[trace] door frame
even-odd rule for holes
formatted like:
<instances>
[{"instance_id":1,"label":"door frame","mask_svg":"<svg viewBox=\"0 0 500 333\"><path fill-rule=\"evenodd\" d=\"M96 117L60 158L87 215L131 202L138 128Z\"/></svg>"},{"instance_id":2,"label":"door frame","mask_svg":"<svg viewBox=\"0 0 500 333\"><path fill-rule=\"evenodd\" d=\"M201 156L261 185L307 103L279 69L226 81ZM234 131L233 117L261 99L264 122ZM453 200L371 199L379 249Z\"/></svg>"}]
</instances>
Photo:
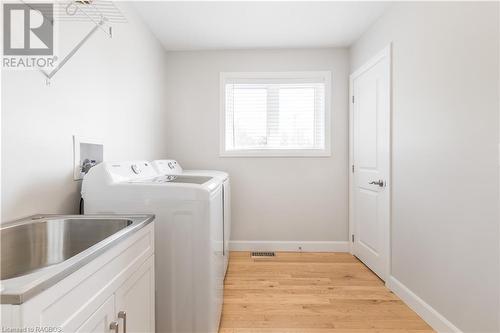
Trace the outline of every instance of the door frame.
<instances>
[{"instance_id":1,"label":"door frame","mask_svg":"<svg viewBox=\"0 0 500 333\"><path fill-rule=\"evenodd\" d=\"M393 114L392 91L393 87L392 82L392 41L384 48L349 75L349 163L348 167L349 179L349 231L349 251L353 255L353 238L355 227L353 217L354 206L353 205L353 193L354 177L352 168L354 160L353 137L354 133L353 110L353 81L372 67L385 57L387 57L389 61L389 122L390 120L389 129L389 179L386 181L388 185L386 189L389 193L389 210L386 234L387 243L385 245L385 250L387 254L387 260L384 271L385 275L386 285L391 275L391 249L392 203L392 149L393 137L392 132Z\"/></svg>"}]
</instances>

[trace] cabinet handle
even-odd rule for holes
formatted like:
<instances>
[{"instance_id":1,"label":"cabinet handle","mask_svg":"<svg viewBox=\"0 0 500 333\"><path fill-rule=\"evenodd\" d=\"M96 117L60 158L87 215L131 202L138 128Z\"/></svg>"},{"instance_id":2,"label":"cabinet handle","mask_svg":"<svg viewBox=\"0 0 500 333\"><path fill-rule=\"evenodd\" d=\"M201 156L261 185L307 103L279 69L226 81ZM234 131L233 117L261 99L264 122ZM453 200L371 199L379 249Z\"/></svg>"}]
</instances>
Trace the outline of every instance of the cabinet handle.
<instances>
[{"instance_id":1,"label":"cabinet handle","mask_svg":"<svg viewBox=\"0 0 500 333\"><path fill-rule=\"evenodd\" d=\"M110 330L114 330L116 332L114 333L119 333L119 324L115 321L114 321L110 323Z\"/></svg>"},{"instance_id":2,"label":"cabinet handle","mask_svg":"<svg viewBox=\"0 0 500 333\"><path fill-rule=\"evenodd\" d=\"M120 311L118 314L118 318L124 319L123 320L123 333L126 333L127 331L126 327L127 315L125 311Z\"/></svg>"}]
</instances>

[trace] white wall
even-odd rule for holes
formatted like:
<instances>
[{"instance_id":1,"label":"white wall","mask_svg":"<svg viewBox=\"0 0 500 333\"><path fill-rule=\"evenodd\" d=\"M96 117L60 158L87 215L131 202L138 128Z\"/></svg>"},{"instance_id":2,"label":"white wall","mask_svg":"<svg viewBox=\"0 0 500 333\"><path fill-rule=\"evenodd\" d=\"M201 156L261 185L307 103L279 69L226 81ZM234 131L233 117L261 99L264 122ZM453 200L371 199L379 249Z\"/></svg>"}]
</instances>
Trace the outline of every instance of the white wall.
<instances>
[{"instance_id":1,"label":"white wall","mask_svg":"<svg viewBox=\"0 0 500 333\"><path fill-rule=\"evenodd\" d=\"M232 240L271 241L346 241L348 236L347 223L347 145L348 54L346 49L308 49L304 50L259 50L188 52L167 52L167 84L166 88L168 115L167 127L168 143L168 157L176 159L186 168L201 168L227 170L232 178ZM332 156L325 158L240 158L219 157L219 73L226 71L304 71L309 70L329 70L333 72L332 117Z\"/></svg>"},{"instance_id":2,"label":"white wall","mask_svg":"<svg viewBox=\"0 0 500 333\"><path fill-rule=\"evenodd\" d=\"M165 153L164 130L164 81L165 53L159 43L126 5L121 5L129 23L115 25L114 38L110 39L100 32L96 33L78 52L54 78L51 86L46 86L43 76L36 71L2 71L2 222L36 213L76 213L78 207L80 182L72 181L73 157L72 134L104 139L105 145L105 159L152 159ZM91 27L89 23L72 23L62 24L60 31L62 54L66 52L82 38Z\"/></svg>"},{"instance_id":3,"label":"white wall","mask_svg":"<svg viewBox=\"0 0 500 333\"><path fill-rule=\"evenodd\" d=\"M393 41L393 148L392 275L461 330L465 332L498 332L499 298L498 166L498 4L492 3L402 3L394 5L351 49L351 71L355 69L390 42Z\"/></svg>"}]
</instances>

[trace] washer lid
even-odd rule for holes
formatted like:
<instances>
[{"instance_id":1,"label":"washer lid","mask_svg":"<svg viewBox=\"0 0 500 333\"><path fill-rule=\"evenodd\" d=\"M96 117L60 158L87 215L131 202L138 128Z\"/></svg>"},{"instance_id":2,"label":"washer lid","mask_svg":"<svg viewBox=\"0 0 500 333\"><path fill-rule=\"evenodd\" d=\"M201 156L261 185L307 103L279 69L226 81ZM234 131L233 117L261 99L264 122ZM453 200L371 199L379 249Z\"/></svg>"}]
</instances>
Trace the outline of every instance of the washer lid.
<instances>
[{"instance_id":1,"label":"washer lid","mask_svg":"<svg viewBox=\"0 0 500 333\"><path fill-rule=\"evenodd\" d=\"M211 181L214 177L202 176L187 176L179 175L181 176L170 175L161 176L152 178L144 179L137 179L129 181L129 183L175 183L194 184L201 185Z\"/></svg>"},{"instance_id":2,"label":"washer lid","mask_svg":"<svg viewBox=\"0 0 500 333\"><path fill-rule=\"evenodd\" d=\"M201 176L189 176L181 175L179 176L173 176L167 177L167 182L176 183L182 183L199 184L203 184L211 180L212 180L213 177Z\"/></svg>"}]
</instances>

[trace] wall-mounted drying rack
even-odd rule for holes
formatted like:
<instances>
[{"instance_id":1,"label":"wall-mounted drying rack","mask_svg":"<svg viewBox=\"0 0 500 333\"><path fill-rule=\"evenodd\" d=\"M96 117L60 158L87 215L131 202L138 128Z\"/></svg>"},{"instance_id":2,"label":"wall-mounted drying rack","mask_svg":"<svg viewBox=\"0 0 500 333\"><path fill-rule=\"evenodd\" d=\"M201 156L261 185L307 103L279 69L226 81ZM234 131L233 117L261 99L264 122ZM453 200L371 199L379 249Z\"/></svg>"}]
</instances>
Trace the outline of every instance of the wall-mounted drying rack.
<instances>
[{"instance_id":1,"label":"wall-mounted drying rack","mask_svg":"<svg viewBox=\"0 0 500 333\"><path fill-rule=\"evenodd\" d=\"M51 80L54 76L75 54L95 32L99 30L106 34L111 39L113 35L112 28L112 24L117 23L127 23L127 19L123 15L119 9L112 1L102 0L74 0L70 1L56 1L54 4L53 14L54 20L62 21L83 22L93 22L94 26L83 38L63 59L58 62L56 67L49 72L39 69L46 78L46 84L50 85Z\"/></svg>"}]
</instances>

